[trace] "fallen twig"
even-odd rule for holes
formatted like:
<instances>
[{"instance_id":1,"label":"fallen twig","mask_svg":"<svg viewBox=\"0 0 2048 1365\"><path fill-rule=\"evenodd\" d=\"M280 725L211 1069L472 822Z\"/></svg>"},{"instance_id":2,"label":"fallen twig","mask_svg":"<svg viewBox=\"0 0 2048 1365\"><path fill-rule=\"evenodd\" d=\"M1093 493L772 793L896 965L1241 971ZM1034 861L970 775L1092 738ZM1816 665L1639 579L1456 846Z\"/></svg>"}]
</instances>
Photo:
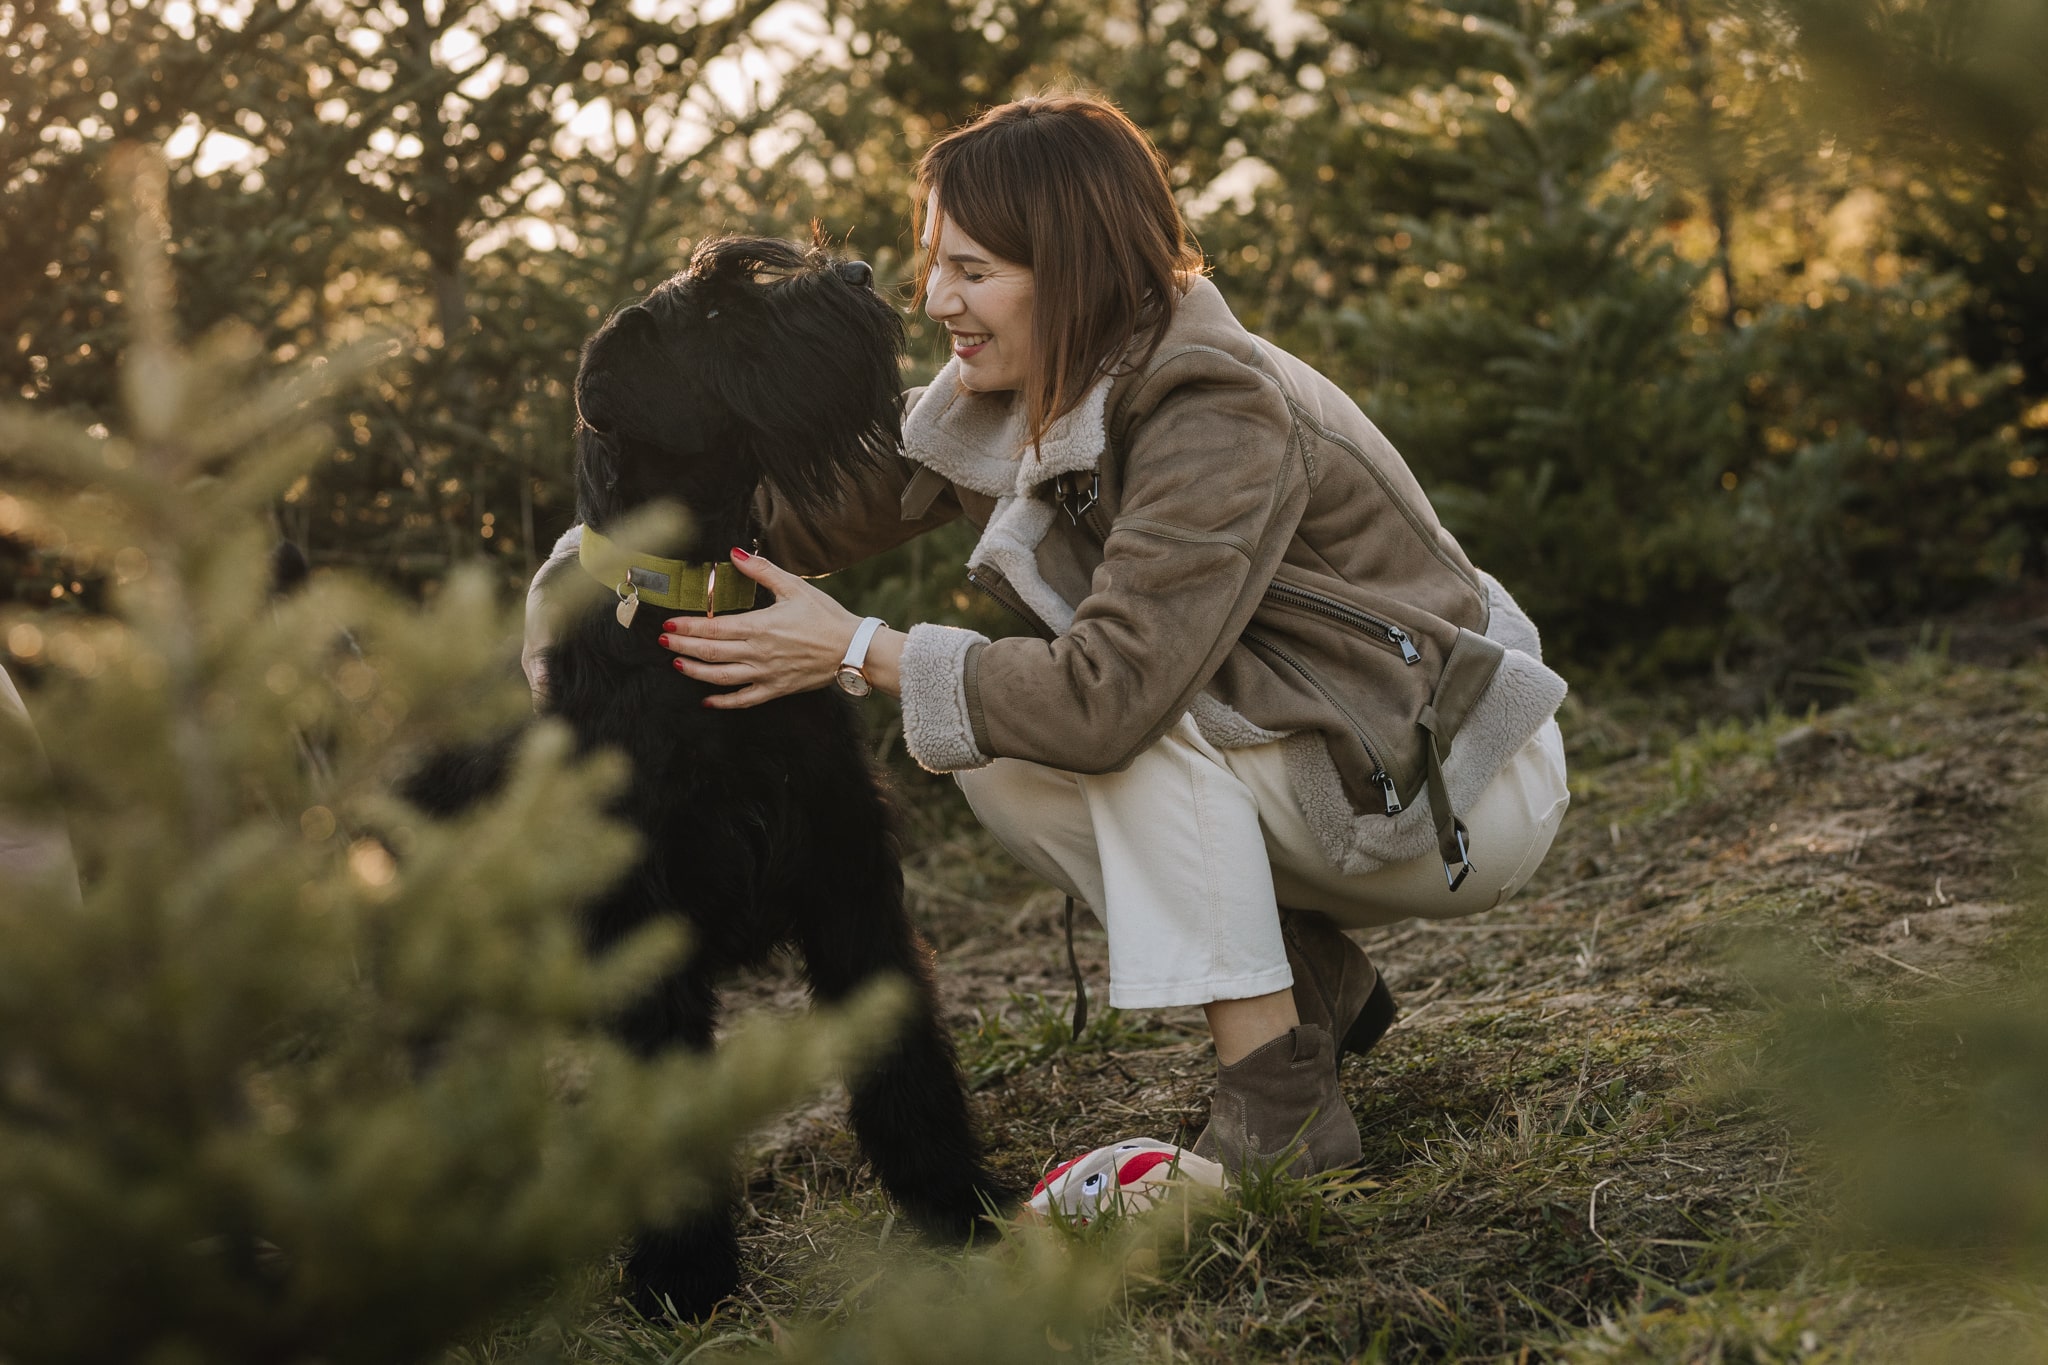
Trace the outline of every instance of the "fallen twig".
<instances>
[{"instance_id":1,"label":"fallen twig","mask_svg":"<svg viewBox=\"0 0 2048 1365\"><path fill-rule=\"evenodd\" d=\"M1952 986L1960 986L1957 982L1938 973L1922 968L1901 960L1871 945L1859 943L1855 945L1883 960L1906 971Z\"/></svg>"},{"instance_id":2,"label":"fallen twig","mask_svg":"<svg viewBox=\"0 0 2048 1365\"><path fill-rule=\"evenodd\" d=\"M1608 1185L1614 1183L1620 1177L1609 1177L1599 1182L1594 1186L1589 1199L1588 1221L1590 1233L1604 1245L1608 1244L1608 1239L1597 1231L1597 1203L1599 1192Z\"/></svg>"}]
</instances>

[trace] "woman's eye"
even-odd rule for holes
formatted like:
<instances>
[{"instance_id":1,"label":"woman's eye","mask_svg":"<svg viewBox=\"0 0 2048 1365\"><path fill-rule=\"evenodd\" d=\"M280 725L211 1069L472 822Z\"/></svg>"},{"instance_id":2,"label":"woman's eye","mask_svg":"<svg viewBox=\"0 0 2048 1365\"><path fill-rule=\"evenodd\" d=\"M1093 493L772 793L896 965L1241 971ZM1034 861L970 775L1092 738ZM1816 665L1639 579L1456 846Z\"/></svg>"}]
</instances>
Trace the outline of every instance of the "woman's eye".
<instances>
[{"instance_id":1,"label":"woman's eye","mask_svg":"<svg viewBox=\"0 0 2048 1365\"><path fill-rule=\"evenodd\" d=\"M963 278L968 282L977 283L982 281L985 277L984 273L970 272L963 272Z\"/></svg>"}]
</instances>

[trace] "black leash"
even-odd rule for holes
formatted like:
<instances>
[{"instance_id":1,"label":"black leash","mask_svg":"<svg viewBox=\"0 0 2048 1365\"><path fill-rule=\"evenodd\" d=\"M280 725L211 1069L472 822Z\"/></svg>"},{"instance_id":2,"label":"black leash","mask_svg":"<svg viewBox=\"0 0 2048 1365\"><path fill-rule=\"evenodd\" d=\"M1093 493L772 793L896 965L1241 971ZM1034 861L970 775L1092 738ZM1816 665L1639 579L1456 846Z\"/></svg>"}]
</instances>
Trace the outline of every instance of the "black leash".
<instances>
[{"instance_id":1,"label":"black leash","mask_svg":"<svg viewBox=\"0 0 2048 1365\"><path fill-rule=\"evenodd\" d=\"M1065 934L1067 955L1075 993L1075 1003L1072 1021L1073 1038L1078 1041L1086 1025L1088 1014L1088 999L1084 980L1079 966L1075 948L1074 933L1076 902L1074 896L1068 895L1065 902Z\"/></svg>"}]
</instances>

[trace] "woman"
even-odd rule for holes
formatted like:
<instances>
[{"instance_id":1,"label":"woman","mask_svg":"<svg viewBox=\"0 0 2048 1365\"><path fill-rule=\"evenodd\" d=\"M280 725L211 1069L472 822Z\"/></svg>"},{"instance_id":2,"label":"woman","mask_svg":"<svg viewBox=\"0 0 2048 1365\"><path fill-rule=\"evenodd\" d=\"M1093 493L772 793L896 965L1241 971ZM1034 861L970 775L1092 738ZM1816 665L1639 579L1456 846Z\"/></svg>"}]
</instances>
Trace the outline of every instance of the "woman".
<instances>
[{"instance_id":1,"label":"woman","mask_svg":"<svg viewBox=\"0 0 2048 1365\"><path fill-rule=\"evenodd\" d=\"M1352 1164L1361 1155L1357 1128L1337 1086L1340 1051L1365 1051L1392 1022L1392 999L1346 928L1484 911L1515 891L1547 850L1567 801L1555 713L1565 683L1540 663L1536 631L1496 583L1473 570L1395 451L1343 393L1304 364L1245 331L1201 271L1156 151L1120 111L1096 99L1059 95L1002 105L935 143L918 166L924 310L950 334L953 359L907 406L904 457L854 491L831 522L803 524L767 505L763 555L732 554L776 601L750 614L670 620L665 641L688 676L731 688L705 704L736 708L833 682L901 697L907 748L928 770L954 772L977 815L1024 864L1093 907L1108 928L1113 1006L1203 1005L1219 1058L1212 1118L1195 1149L1230 1166L1289 1153L1297 1173ZM969 576L1035 629L997 642L956 627L863 623L797 576L839 569L964 513L983 529Z\"/></svg>"}]
</instances>

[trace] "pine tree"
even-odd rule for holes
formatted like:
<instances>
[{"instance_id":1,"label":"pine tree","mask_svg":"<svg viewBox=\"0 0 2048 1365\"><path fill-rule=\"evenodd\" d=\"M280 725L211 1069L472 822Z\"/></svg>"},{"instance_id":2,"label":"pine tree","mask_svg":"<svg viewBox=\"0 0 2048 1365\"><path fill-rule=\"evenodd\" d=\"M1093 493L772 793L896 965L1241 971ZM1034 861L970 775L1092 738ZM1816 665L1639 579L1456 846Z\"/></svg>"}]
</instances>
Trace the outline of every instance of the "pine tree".
<instances>
[{"instance_id":1,"label":"pine tree","mask_svg":"<svg viewBox=\"0 0 2048 1365\"><path fill-rule=\"evenodd\" d=\"M1983 585L2048 571L2048 344L2048 79L2048 7L2033 0L1916 0L1889 6L1858 0L1795 0L1788 9L1799 27L1799 52L1814 73L1822 119L1890 168L1904 191L1894 196L1900 252L1961 285L1944 291L1946 352L1988 378L2003 376L2010 382L1974 384L1960 418L1969 438L1955 468L1939 468L1950 486L1946 494L1973 524L1955 544L1984 550L1938 566L1946 586ZM1935 474L1923 454L1917 488L1898 505L1922 510ZM1922 401L1931 385L1922 383L1907 398Z\"/></svg>"},{"instance_id":2,"label":"pine tree","mask_svg":"<svg viewBox=\"0 0 2048 1365\"><path fill-rule=\"evenodd\" d=\"M722 1190L732 1141L758 1117L803 1093L885 1031L886 991L833 1018L738 1031L712 1060L635 1061L601 1033L610 1004L672 959L680 945L653 935L597 962L585 958L569 907L612 877L632 853L631 835L599 813L620 772L616 761L574 762L558 725L535 725L504 794L463 820L433 823L384 793L409 753L498 727L528 707L507 652L519 629L481 572L458 573L424 612L339 572L272 601L265 508L327 448L308 410L370 374L390 345L366 342L257 384L247 377L261 347L245 330L218 331L189 352L173 345L163 170L146 159L124 179L134 205L121 287L131 339L120 370L122 416L87 428L21 404L0 409L0 465L27 532L111 581L105 616L9 612L0 629L12 657L42 674L33 698L52 776L23 761L19 727L0 727L0 817L63 812L83 876L82 906L51 885L0 885L0 1209L0 1354L11 1360L395 1361L424 1358L544 1289L548 1277L603 1255L631 1226Z\"/></svg>"},{"instance_id":3,"label":"pine tree","mask_svg":"<svg viewBox=\"0 0 2048 1365\"><path fill-rule=\"evenodd\" d=\"M0 305L17 324L19 345L0 354L6 388L37 404L107 410L122 319L100 207L102 162L117 137L182 147L171 174L183 321L195 333L232 318L255 328L270 361L285 365L344 328L382 328L409 341L344 412L349 438L276 501L279 520L319 563L351 563L395 582L423 588L461 559L496 558L510 580L524 578L572 513L565 450L567 379L583 340L607 311L674 268L676 235L703 236L711 214L696 187L719 182L753 126L725 120L703 82L710 61L744 47L769 0L748 0L711 18L670 6L648 19L629 6L557 0L357 0L198 7L161 0L86 0L0 8L0 184L10 204L0 235ZM641 146L561 121L574 109L644 130ZM693 150L682 148L697 119L711 124Z\"/></svg>"},{"instance_id":4,"label":"pine tree","mask_svg":"<svg viewBox=\"0 0 2048 1365\"><path fill-rule=\"evenodd\" d=\"M1219 213L1224 284L1253 275L1267 294L1260 324L1355 391L1415 468L1443 517L1480 565L1499 576L1534 615L1560 658L1644 676L1711 656L1725 620L1732 503L1718 481L1735 434L1726 411L1732 394L1707 340L1692 331L1703 269L1672 250L1655 186L1632 184L1618 169L1621 136L1658 93L1638 58L1643 29L1631 5L1382 2L1321 13L1325 28L1293 60L1314 67L1323 117L1270 125L1257 153L1284 172L1258 193L1249 214Z\"/></svg>"}]
</instances>

